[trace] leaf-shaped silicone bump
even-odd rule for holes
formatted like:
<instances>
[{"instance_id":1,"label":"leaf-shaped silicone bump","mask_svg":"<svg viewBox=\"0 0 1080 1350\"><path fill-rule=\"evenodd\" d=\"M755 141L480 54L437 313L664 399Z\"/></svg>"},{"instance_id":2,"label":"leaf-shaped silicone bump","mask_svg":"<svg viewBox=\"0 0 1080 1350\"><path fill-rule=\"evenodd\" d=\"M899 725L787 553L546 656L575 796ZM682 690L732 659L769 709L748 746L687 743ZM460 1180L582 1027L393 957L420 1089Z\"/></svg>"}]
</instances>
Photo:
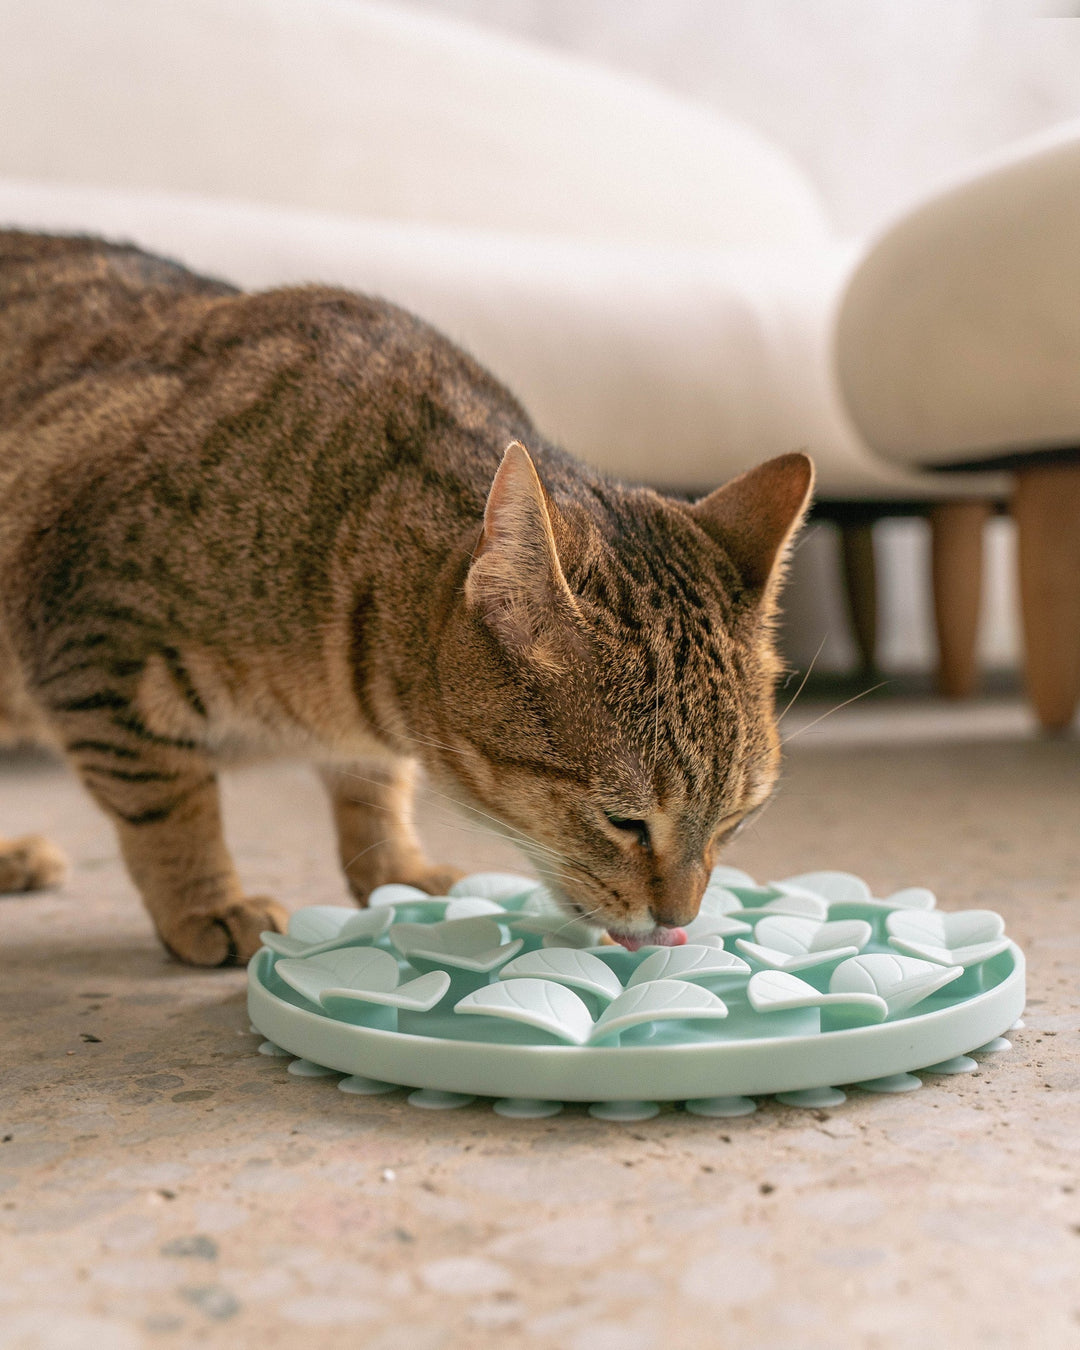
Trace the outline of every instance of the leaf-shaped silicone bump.
<instances>
[{"instance_id":1,"label":"leaf-shaped silicone bump","mask_svg":"<svg viewBox=\"0 0 1080 1350\"><path fill-rule=\"evenodd\" d=\"M340 987L387 991L395 989L399 978L398 964L390 954L377 948L363 947L359 948L341 948L304 958L279 960L274 968L283 980L312 1002L318 1004L324 989Z\"/></svg>"},{"instance_id":2,"label":"leaf-shaped silicone bump","mask_svg":"<svg viewBox=\"0 0 1080 1350\"><path fill-rule=\"evenodd\" d=\"M771 915L758 921L754 930L754 941L762 946L794 956L851 948L850 955L858 952L870 939L873 931L871 925L861 920L842 920L822 922L797 916Z\"/></svg>"},{"instance_id":3,"label":"leaf-shaped silicone bump","mask_svg":"<svg viewBox=\"0 0 1080 1350\"><path fill-rule=\"evenodd\" d=\"M742 899L728 888L710 882L702 896L698 912L715 915L732 913L745 907Z\"/></svg>"},{"instance_id":4,"label":"leaf-shaped silicone bump","mask_svg":"<svg viewBox=\"0 0 1080 1350\"><path fill-rule=\"evenodd\" d=\"M451 982L451 976L446 971L433 971L388 991L365 988L347 988L329 987L321 991L319 1000L324 1008L333 1015L339 1015L351 1006L358 1004L370 1004L393 1007L409 1011L423 1012L428 1011L440 1001L449 989Z\"/></svg>"},{"instance_id":5,"label":"leaf-shaped silicone bump","mask_svg":"<svg viewBox=\"0 0 1080 1350\"><path fill-rule=\"evenodd\" d=\"M1004 919L993 911L979 910L949 912L908 910L896 910L887 915L886 922L890 945L903 953L944 965L959 965L964 967L979 964L1007 949L1010 941L1004 935Z\"/></svg>"},{"instance_id":6,"label":"leaf-shaped silicone bump","mask_svg":"<svg viewBox=\"0 0 1080 1350\"><path fill-rule=\"evenodd\" d=\"M448 894L456 898L479 898L499 902L516 899L536 890L540 884L536 879L516 874L497 872L484 872L465 876L450 886Z\"/></svg>"},{"instance_id":7,"label":"leaf-shaped silicone bump","mask_svg":"<svg viewBox=\"0 0 1080 1350\"><path fill-rule=\"evenodd\" d=\"M708 883L709 887L715 885L719 887L742 886L754 888L756 884L753 878L743 870L725 865L717 865L711 871Z\"/></svg>"},{"instance_id":8,"label":"leaf-shaped silicone bump","mask_svg":"<svg viewBox=\"0 0 1080 1350\"><path fill-rule=\"evenodd\" d=\"M725 1018L729 1010L724 1002L708 990L682 980L656 980L629 988L617 999L613 1001L597 1020L591 1038L594 1042L631 1027L652 1021L678 1019Z\"/></svg>"},{"instance_id":9,"label":"leaf-shaped silicone bump","mask_svg":"<svg viewBox=\"0 0 1080 1350\"><path fill-rule=\"evenodd\" d=\"M622 985L610 967L592 953L571 948L547 948L518 956L499 971L499 980L522 978L541 978L551 980L568 987L578 989L609 1001L622 993Z\"/></svg>"},{"instance_id":10,"label":"leaf-shaped silicone bump","mask_svg":"<svg viewBox=\"0 0 1080 1350\"><path fill-rule=\"evenodd\" d=\"M893 937L889 937L889 946L907 955L927 960L942 966L960 966L965 968L982 963L1008 949L1010 942L1008 938L1004 937L984 943L948 948Z\"/></svg>"},{"instance_id":11,"label":"leaf-shaped silicone bump","mask_svg":"<svg viewBox=\"0 0 1080 1350\"><path fill-rule=\"evenodd\" d=\"M751 972L749 965L733 953L697 944L689 943L680 947L662 948L650 954L636 969L626 984L628 988L661 979L695 982L723 976L735 976Z\"/></svg>"},{"instance_id":12,"label":"leaf-shaped silicone bump","mask_svg":"<svg viewBox=\"0 0 1080 1350\"><path fill-rule=\"evenodd\" d=\"M820 925L811 940L809 951L813 952L830 951L842 947L853 947L858 951L865 947L873 935L872 926L864 920L852 919L829 921Z\"/></svg>"},{"instance_id":13,"label":"leaf-shaped silicone bump","mask_svg":"<svg viewBox=\"0 0 1080 1350\"><path fill-rule=\"evenodd\" d=\"M479 972L489 971L513 957L523 945L522 938L506 944L501 943L500 925L487 915L428 924L412 923L394 924L389 931L390 942L408 959L418 958L456 968Z\"/></svg>"},{"instance_id":14,"label":"leaf-shaped silicone bump","mask_svg":"<svg viewBox=\"0 0 1080 1350\"><path fill-rule=\"evenodd\" d=\"M683 927L689 943L698 943L707 938L721 939L751 932L751 925L743 921L722 913L714 914L703 911L693 920Z\"/></svg>"},{"instance_id":15,"label":"leaf-shaped silicone bump","mask_svg":"<svg viewBox=\"0 0 1080 1350\"><path fill-rule=\"evenodd\" d=\"M888 1010L885 1000L876 994L863 992L845 993L823 993L804 980L793 974L778 970L766 970L752 976L747 987L748 1000L755 1011L762 1013L782 1011L806 1007L859 1006L865 1021L881 1021L886 1017Z\"/></svg>"},{"instance_id":16,"label":"leaf-shaped silicone bump","mask_svg":"<svg viewBox=\"0 0 1080 1350\"><path fill-rule=\"evenodd\" d=\"M893 893L884 899L883 903L899 908L918 910L933 910L936 906L937 901L934 892L924 887L908 887Z\"/></svg>"},{"instance_id":17,"label":"leaf-shaped silicone bump","mask_svg":"<svg viewBox=\"0 0 1080 1350\"><path fill-rule=\"evenodd\" d=\"M289 936L309 944L319 943L336 937L348 919L356 915L357 911L353 908L342 906L316 905L306 907L291 914L288 921L287 932Z\"/></svg>"},{"instance_id":18,"label":"leaf-shaped silicone bump","mask_svg":"<svg viewBox=\"0 0 1080 1350\"><path fill-rule=\"evenodd\" d=\"M446 921L489 915L502 915L506 913L501 904L485 898L472 896L453 899L448 905L445 912Z\"/></svg>"},{"instance_id":19,"label":"leaf-shaped silicone bump","mask_svg":"<svg viewBox=\"0 0 1080 1350\"><path fill-rule=\"evenodd\" d=\"M948 912L940 911L895 910L886 917L886 926L889 936L949 949L997 941L1004 935L1005 920L995 912L987 910L975 910Z\"/></svg>"},{"instance_id":20,"label":"leaf-shaped silicone bump","mask_svg":"<svg viewBox=\"0 0 1080 1350\"><path fill-rule=\"evenodd\" d=\"M368 908L392 907L422 901L429 901L439 898L444 899L448 897L433 897L419 888L399 883L388 883L375 888L368 897Z\"/></svg>"},{"instance_id":21,"label":"leaf-shaped silicone bump","mask_svg":"<svg viewBox=\"0 0 1080 1350\"><path fill-rule=\"evenodd\" d=\"M916 958L888 953L869 953L850 958L842 962L833 973L830 980L830 993L864 993L875 994L884 999L891 1016L907 1010L963 974L962 966L946 967Z\"/></svg>"},{"instance_id":22,"label":"leaf-shaped silicone bump","mask_svg":"<svg viewBox=\"0 0 1080 1350\"><path fill-rule=\"evenodd\" d=\"M810 892L801 892L793 890L773 897L754 907L763 914L774 914L808 918L820 922L826 921L828 914L828 901Z\"/></svg>"},{"instance_id":23,"label":"leaf-shaped silicone bump","mask_svg":"<svg viewBox=\"0 0 1080 1350\"><path fill-rule=\"evenodd\" d=\"M344 907L315 906L298 912L293 916L298 932L294 934L265 933L261 935L265 946L282 956L297 957L314 955L341 947L361 946L376 941L392 922L394 910L385 908L377 911L348 909ZM319 933L328 935L320 940L312 940ZM299 933L307 933L309 937L300 937ZM322 911L314 915L310 911Z\"/></svg>"},{"instance_id":24,"label":"leaf-shaped silicone bump","mask_svg":"<svg viewBox=\"0 0 1080 1350\"><path fill-rule=\"evenodd\" d=\"M860 878L847 872L823 870L787 877L782 882L772 883L777 889L791 888L797 891L807 891L819 896L830 903L856 904L871 899L870 887Z\"/></svg>"},{"instance_id":25,"label":"leaf-shaped silicone bump","mask_svg":"<svg viewBox=\"0 0 1080 1350\"><path fill-rule=\"evenodd\" d=\"M535 1027L572 1044L583 1045L588 1041L593 1025L592 1018L586 1005L578 995L565 986L546 979L520 978L491 984L467 995L455 1005L455 1013L493 1016Z\"/></svg>"}]
</instances>

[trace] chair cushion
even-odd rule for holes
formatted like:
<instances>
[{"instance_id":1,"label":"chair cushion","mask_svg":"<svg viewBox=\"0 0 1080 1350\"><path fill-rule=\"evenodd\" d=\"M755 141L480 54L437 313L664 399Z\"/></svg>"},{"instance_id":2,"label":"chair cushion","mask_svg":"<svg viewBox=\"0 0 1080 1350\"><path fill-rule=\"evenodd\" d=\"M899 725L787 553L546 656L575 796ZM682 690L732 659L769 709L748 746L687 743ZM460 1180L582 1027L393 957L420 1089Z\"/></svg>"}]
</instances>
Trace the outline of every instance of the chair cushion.
<instances>
[{"instance_id":1,"label":"chair cushion","mask_svg":"<svg viewBox=\"0 0 1080 1350\"><path fill-rule=\"evenodd\" d=\"M873 449L906 466L962 464L1080 445L1080 123L1072 123L1014 148L915 206L870 244L853 275L839 315L837 334L837 375L855 422Z\"/></svg>"},{"instance_id":2,"label":"chair cushion","mask_svg":"<svg viewBox=\"0 0 1080 1350\"><path fill-rule=\"evenodd\" d=\"M384 221L367 221L217 201L0 182L0 220L34 228L87 231L128 239L251 289L319 280L385 296L423 316L475 355L516 392L544 433L605 472L675 490L704 491L763 459L800 447L815 455L821 495L828 498L918 499L1001 490L1001 480L911 473L870 454L848 421L836 391L830 363L833 312L850 268L851 250L843 247L728 251L599 246L583 242Z\"/></svg>"}]
</instances>

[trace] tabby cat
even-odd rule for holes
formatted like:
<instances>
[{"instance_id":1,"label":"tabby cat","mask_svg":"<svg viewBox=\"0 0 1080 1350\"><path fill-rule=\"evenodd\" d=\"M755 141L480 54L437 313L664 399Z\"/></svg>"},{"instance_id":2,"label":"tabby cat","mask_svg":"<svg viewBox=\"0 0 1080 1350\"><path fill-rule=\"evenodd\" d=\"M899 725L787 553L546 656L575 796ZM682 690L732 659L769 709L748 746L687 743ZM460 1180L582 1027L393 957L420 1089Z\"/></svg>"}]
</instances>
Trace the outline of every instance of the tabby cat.
<instances>
[{"instance_id":1,"label":"tabby cat","mask_svg":"<svg viewBox=\"0 0 1080 1350\"><path fill-rule=\"evenodd\" d=\"M594 475L541 438L516 400L468 356L421 321L383 301L316 285L249 295L133 248L89 240L0 231L0 710L6 723L57 742L116 828L124 858L164 945L182 960L208 965L246 960L286 915L271 898L244 895L222 835L216 771L235 756L303 755L319 767L330 795L347 882L361 903L374 886L393 879L442 893L454 874L425 860L409 820L415 766L476 819L492 819L525 851L565 907L632 946L693 918L718 847L771 793L778 771L771 630L783 557L808 503L813 465L800 453L773 460L691 505ZM29 889L55 881L63 862L52 846L36 836L0 843L0 889Z\"/></svg>"}]
</instances>

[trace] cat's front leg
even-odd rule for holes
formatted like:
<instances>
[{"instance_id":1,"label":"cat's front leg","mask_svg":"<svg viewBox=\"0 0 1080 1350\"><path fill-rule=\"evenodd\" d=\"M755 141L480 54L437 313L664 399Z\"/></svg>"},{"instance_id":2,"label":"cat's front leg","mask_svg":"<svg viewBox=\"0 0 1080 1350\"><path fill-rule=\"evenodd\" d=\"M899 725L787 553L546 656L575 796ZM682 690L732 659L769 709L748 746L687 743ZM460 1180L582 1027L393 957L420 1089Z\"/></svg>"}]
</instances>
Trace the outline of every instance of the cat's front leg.
<instances>
[{"instance_id":1,"label":"cat's front leg","mask_svg":"<svg viewBox=\"0 0 1080 1350\"><path fill-rule=\"evenodd\" d=\"M352 892L363 905L371 891L380 885L392 882L414 885L432 894L442 894L462 874L459 869L429 864L415 833L412 816L415 768L410 761L362 761L348 769L326 768L321 773L331 798L341 863Z\"/></svg>"},{"instance_id":2,"label":"cat's front leg","mask_svg":"<svg viewBox=\"0 0 1080 1350\"><path fill-rule=\"evenodd\" d=\"M273 899L244 895L223 837L218 788L211 761L195 747L158 737L133 722L119 738L114 727L95 736L83 735L71 745L72 758L87 788L115 823L124 860L164 945L179 959L195 965L214 966L246 962L260 947L259 933L266 929L284 930L288 915Z\"/></svg>"}]
</instances>

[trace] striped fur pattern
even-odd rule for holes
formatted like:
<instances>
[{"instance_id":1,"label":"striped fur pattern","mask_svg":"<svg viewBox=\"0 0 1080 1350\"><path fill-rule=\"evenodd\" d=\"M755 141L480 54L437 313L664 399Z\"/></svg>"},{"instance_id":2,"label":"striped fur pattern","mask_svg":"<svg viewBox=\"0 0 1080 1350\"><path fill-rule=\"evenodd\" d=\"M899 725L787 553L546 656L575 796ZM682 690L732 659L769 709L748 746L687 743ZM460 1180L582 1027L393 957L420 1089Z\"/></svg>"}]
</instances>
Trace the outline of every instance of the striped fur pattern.
<instances>
[{"instance_id":1,"label":"striped fur pattern","mask_svg":"<svg viewBox=\"0 0 1080 1350\"><path fill-rule=\"evenodd\" d=\"M134 249L93 240L0 232L0 718L59 745L116 828L126 863L165 945L181 959L206 965L246 959L284 914L272 899L244 893L221 832L217 771L230 760L303 755L325 777L347 879L358 900L389 879L441 892L454 874L425 860L410 823L412 779L418 767L467 814L518 842L566 905L617 935L641 935L691 918L721 842L770 795L778 770L771 625L784 552L806 506L813 471L803 455L774 460L692 506L600 478L545 442L514 398L467 355L416 318L385 302L322 286L247 295ZM37 838L0 844L0 887L27 889L57 879L57 852Z\"/></svg>"}]
</instances>

